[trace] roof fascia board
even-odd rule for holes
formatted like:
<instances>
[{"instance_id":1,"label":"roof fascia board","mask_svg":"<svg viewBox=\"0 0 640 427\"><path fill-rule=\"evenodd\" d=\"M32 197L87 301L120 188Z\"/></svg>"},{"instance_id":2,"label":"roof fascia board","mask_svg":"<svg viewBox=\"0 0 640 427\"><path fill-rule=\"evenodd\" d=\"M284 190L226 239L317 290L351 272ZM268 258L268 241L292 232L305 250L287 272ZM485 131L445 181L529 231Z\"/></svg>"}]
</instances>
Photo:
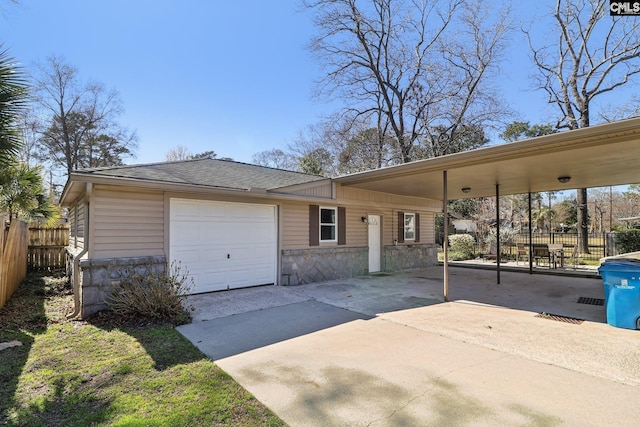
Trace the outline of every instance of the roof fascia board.
<instances>
[{"instance_id":1,"label":"roof fascia board","mask_svg":"<svg viewBox=\"0 0 640 427\"><path fill-rule=\"evenodd\" d=\"M130 186L147 189L158 190L168 192L200 194L216 194L228 196L247 196L272 200L316 201L327 198L316 196L304 196L291 194L270 192L261 192L242 189L232 189L219 187L201 186L190 184L185 184L161 182L119 177L101 176L91 174L73 173L70 176L73 182L91 182L96 185Z\"/></svg>"}]
</instances>

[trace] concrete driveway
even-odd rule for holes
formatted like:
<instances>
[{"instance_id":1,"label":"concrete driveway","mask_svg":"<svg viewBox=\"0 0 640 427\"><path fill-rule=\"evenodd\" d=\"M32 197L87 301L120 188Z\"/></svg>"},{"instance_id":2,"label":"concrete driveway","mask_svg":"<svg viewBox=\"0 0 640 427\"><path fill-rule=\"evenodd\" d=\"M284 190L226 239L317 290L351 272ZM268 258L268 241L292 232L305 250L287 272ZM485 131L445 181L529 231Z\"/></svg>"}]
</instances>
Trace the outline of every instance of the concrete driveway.
<instances>
[{"instance_id":1,"label":"concrete driveway","mask_svg":"<svg viewBox=\"0 0 640 427\"><path fill-rule=\"evenodd\" d=\"M193 323L177 329L250 392L291 426L492 425L637 425L640 414L640 332L611 327L605 323L605 309L601 306L577 303L579 297L603 298L601 280L502 272L500 285L495 285L495 272L451 267L450 302L442 303L442 268L433 268L388 276L356 278L294 287L262 287L194 296L191 300L196 307ZM585 320L579 324L561 322L537 315L542 312Z\"/></svg>"}]
</instances>

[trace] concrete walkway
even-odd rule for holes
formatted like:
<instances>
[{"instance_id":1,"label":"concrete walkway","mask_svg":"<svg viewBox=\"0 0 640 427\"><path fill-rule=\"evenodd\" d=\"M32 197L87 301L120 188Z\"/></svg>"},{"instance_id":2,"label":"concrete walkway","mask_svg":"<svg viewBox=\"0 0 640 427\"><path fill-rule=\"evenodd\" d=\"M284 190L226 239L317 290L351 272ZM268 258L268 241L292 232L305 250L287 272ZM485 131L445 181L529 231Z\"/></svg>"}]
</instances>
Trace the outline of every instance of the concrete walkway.
<instances>
[{"instance_id":1,"label":"concrete walkway","mask_svg":"<svg viewBox=\"0 0 640 427\"><path fill-rule=\"evenodd\" d=\"M640 414L640 332L611 327L605 323L604 307L576 303L578 297L602 298L602 282L594 279L502 273L502 285L495 285L495 272L451 268L451 302L441 303L442 269L434 268L400 275L360 278L293 287L267 287L210 294L191 298L197 307L194 323L178 328L181 332L291 426L430 425L638 425ZM586 320L580 324L569 324L535 316L542 311Z\"/></svg>"}]
</instances>

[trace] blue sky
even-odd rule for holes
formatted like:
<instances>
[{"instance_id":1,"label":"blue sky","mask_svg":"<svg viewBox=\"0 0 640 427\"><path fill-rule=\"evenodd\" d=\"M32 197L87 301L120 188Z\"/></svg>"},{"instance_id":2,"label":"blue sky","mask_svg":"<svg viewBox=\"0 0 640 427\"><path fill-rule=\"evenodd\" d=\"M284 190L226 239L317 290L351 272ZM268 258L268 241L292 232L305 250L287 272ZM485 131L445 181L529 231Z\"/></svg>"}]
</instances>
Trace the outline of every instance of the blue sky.
<instances>
[{"instance_id":1,"label":"blue sky","mask_svg":"<svg viewBox=\"0 0 640 427\"><path fill-rule=\"evenodd\" d=\"M314 32L309 13L297 11L298 0L257 0L235 1L209 0L22 0L16 5L0 0L0 39L11 54L28 68L52 55L61 56L78 68L82 79L99 81L120 93L125 109L120 123L137 131L139 142L137 157L128 163L162 162L168 150L182 144L195 153L213 149L220 157L230 157L238 161L250 162L254 153L290 144L306 125L317 123L321 117L334 111L335 107L312 97L313 82L320 77L319 65L305 48ZM545 120L549 109L542 94L529 91L531 71L523 38L516 32L502 68L502 95L520 114L520 118L535 123ZM530 19L531 11L518 9L522 17L515 16L516 22L523 18Z\"/></svg>"}]
</instances>

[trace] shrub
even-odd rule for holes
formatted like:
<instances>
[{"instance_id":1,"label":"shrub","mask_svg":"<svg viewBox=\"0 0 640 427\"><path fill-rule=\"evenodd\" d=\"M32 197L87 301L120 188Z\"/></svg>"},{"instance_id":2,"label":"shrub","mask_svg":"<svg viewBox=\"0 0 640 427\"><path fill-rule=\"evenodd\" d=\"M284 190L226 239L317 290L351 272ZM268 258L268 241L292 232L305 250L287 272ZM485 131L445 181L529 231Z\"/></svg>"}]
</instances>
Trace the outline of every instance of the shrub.
<instances>
[{"instance_id":1,"label":"shrub","mask_svg":"<svg viewBox=\"0 0 640 427\"><path fill-rule=\"evenodd\" d=\"M147 270L148 274L134 274L130 277L122 280L120 285L113 290L107 301L107 305L115 313L127 318L141 317L153 320L169 321L176 323L187 323L190 319L189 307L184 306L185 300L189 291L193 286L193 279L188 277L188 272L182 271L181 264L173 262L169 269L155 274L150 266Z\"/></svg>"},{"instance_id":2,"label":"shrub","mask_svg":"<svg viewBox=\"0 0 640 427\"><path fill-rule=\"evenodd\" d=\"M634 229L629 230L624 230L616 232L615 237L616 246L618 253L624 253L640 251L640 230Z\"/></svg>"},{"instance_id":3,"label":"shrub","mask_svg":"<svg viewBox=\"0 0 640 427\"><path fill-rule=\"evenodd\" d=\"M468 234L458 234L456 235L449 235L449 244L452 252L456 253L456 254L464 259L474 258L475 240L473 236Z\"/></svg>"},{"instance_id":4,"label":"shrub","mask_svg":"<svg viewBox=\"0 0 640 427\"><path fill-rule=\"evenodd\" d=\"M451 261L462 261L467 260L474 257L472 256L474 255L469 255L468 253L456 252L457 251L452 251L448 253L448 260Z\"/></svg>"},{"instance_id":5,"label":"shrub","mask_svg":"<svg viewBox=\"0 0 640 427\"><path fill-rule=\"evenodd\" d=\"M513 227L508 225L505 225L500 227L500 242L504 244L508 244L512 242L518 234L519 230L518 230ZM487 236L486 235L485 244L489 245L494 242L496 242L496 228L491 228Z\"/></svg>"}]
</instances>

